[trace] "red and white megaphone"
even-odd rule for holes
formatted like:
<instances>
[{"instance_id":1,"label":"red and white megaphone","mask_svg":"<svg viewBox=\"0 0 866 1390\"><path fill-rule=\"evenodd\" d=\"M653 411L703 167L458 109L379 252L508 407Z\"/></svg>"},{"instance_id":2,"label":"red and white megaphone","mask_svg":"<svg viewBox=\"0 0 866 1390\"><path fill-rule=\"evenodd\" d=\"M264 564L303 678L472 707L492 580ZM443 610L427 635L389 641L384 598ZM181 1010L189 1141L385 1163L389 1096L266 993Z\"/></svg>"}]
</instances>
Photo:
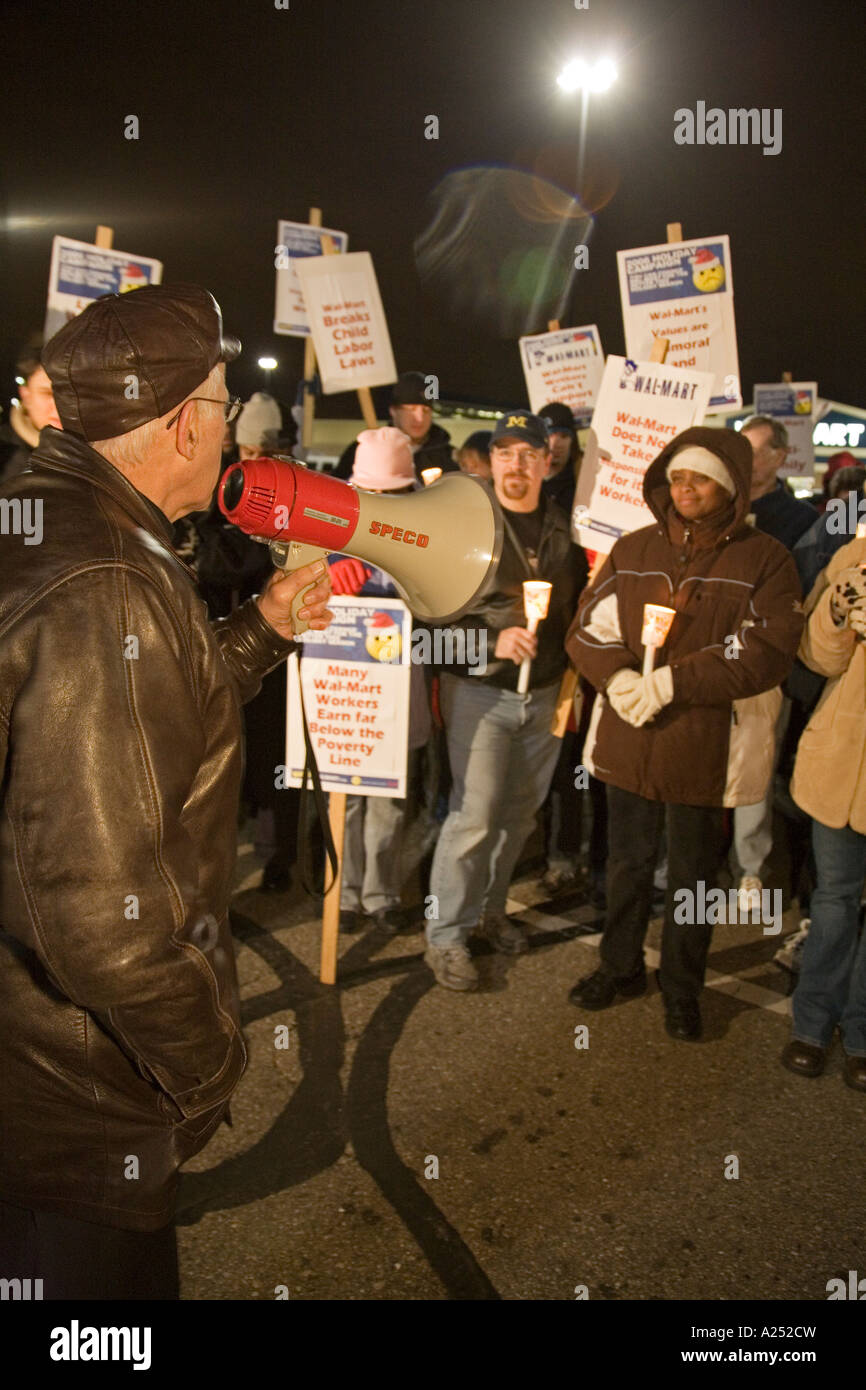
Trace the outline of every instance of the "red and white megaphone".
<instances>
[{"instance_id":1,"label":"red and white megaphone","mask_svg":"<svg viewBox=\"0 0 866 1390\"><path fill-rule=\"evenodd\" d=\"M337 550L369 562L389 574L415 617L428 621L450 621L468 611L500 557L502 545L502 517L493 497L480 480L462 473L450 473L423 490L396 495L368 492L308 468L289 458L262 457L235 464L222 477L218 490L219 507L225 517L249 535L269 544L274 567L292 571ZM295 611L304 604L300 594L292 605L293 623L298 634L307 628Z\"/></svg>"}]
</instances>

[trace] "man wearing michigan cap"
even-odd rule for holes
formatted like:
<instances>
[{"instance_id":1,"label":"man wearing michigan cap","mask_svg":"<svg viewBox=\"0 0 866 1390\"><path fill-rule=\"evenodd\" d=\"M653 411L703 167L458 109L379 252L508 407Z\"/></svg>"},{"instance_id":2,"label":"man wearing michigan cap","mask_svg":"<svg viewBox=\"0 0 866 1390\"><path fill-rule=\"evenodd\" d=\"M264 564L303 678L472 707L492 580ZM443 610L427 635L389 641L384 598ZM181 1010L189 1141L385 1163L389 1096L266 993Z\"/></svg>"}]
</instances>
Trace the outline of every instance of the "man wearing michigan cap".
<instances>
[{"instance_id":1,"label":"man wearing michigan cap","mask_svg":"<svg viewBox=\"0 0 866 1390\"><path fill-rule=\"evenodd\" d=\"M171 524L186 513L207 508L219 476L224 425L235 408L226 391L225 368L241 347L226 336L214 297L195 286L157 286L99 299L62 329L42 350L63 430L45 427L28 469L2 489L10 517L40 512L42 537L5 535L0 543L0 764L3 768L0 881L0 1273L41 1279L44 1299L177 1298L174 1198L179 1165L202 1148L222 1120L246 1061L228 916L241 762L240 705L257 692L262 677L293 650L290 600L305 587L311 627L326 627L328 583L313 567L272 577L262 593L211 627L191 574L171 548Z\"/></svg>"},{"instance_id":2,"label":"man wearing michigan cap","mask_svg":"<svg viewBox=\"0 0 866 1390\"><path fill-rule=\"evenodd\" d=\"M568 515L541 494L550 461L547 426L537 417L517 410L499 418L491 435L490 452L495 498L502 512L504 537L501 558L476 607L455 624L481 633L488 654L487 667L452 668L441 675L440 693L453 781L448 813L438 841L431 870L430 891L436 911L427 922L427 961L439 984L456 991L475 991L480 979L466 940L476 927L498 951L515 956L529 947L523 928L505 913L510 879L550 784L560 745L550 728L567 659L563 642L588 571L585 553L571 542ZM552 582L548 614L535 635L526 628L522 584L533 579ZM518 694L519 672L525 657L532 661L527 694Z\"/></svg>"}]
</instances>

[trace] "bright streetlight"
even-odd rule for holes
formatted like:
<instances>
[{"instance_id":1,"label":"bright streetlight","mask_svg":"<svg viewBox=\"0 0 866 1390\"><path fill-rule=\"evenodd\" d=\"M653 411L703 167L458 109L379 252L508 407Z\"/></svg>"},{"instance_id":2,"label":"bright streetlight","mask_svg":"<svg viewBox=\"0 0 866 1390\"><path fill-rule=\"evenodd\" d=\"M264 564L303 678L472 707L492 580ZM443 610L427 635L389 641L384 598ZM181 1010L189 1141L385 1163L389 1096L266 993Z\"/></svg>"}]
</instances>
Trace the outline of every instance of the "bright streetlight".
<instances>
[{"instance_id":1,"label":"bright streetlight","mask_svg":"<svg viewBox=\"0 0 866 1390\"><path fill-rule=\"evenodd\" d=\"M277 359L270 357L260 357L258 360L258 367L266 371L271 371L277 368L278 364Z\"/></svg>"},{"instance_id":2,"label":"bright streetlight","mask_svg":"<svg viewBox=\"0 0 866 1390\"><path fill-rule=\"evenodd\" d=\"M612 60L608 58L601 59L591 63L580 57L569 62L557 78L557 83L561 89L567 93L582 91L586 93L600 93L608 90L616 80L618 75L616 67Z\"/></svg>"}]
</instances>

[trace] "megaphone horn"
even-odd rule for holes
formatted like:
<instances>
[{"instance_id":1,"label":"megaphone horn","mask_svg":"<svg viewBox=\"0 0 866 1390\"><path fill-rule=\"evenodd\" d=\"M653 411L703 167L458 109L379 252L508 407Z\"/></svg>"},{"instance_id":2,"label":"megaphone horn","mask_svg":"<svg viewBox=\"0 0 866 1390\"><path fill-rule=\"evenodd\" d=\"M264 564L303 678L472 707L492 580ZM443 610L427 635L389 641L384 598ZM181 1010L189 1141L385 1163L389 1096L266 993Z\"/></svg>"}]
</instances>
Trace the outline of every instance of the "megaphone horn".
<instances>
[{"instance_id":1,"label":"megaphone horn","mask_svg":"<svg viewBox=\"0 0 866 1390\"><path fill-rule=\"evenodd\" d=\"M422 491L387 495L364 491L288 459L258 458L232 466L223 477L218 490L219 507L226 518L247 533L270 544L275 565L293 570L324 553L339 551L367 561L389 574L414 615L426 621L449 622L470 609L502 552L502 516L493 496L478 478L451 472Z\"/></svg>"}]
</instances>

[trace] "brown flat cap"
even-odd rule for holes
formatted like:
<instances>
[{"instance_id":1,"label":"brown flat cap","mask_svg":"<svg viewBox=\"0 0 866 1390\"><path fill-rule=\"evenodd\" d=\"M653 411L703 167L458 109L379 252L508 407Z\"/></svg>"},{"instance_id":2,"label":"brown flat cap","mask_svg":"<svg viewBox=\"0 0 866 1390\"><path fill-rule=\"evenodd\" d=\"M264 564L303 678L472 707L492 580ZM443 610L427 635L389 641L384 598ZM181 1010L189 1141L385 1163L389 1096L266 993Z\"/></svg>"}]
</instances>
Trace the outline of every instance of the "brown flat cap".
<instances>
[{"instance_id":1,"label":"brown flat cap","mask_svg":"<svg viewBox=\"0 0 866 1390\"><path fill-rule=\"evenodd\" d=\"M237 338L224 336L220 307L211 293L196 285L176 284L149 286L96 300L56 333L42 349L42 363L52 383L54 397L64 429L89 441L113 438L164 415L200 385L219 361L230 362L238 356L242 346Z\"/></svg>"}]
</instances>

